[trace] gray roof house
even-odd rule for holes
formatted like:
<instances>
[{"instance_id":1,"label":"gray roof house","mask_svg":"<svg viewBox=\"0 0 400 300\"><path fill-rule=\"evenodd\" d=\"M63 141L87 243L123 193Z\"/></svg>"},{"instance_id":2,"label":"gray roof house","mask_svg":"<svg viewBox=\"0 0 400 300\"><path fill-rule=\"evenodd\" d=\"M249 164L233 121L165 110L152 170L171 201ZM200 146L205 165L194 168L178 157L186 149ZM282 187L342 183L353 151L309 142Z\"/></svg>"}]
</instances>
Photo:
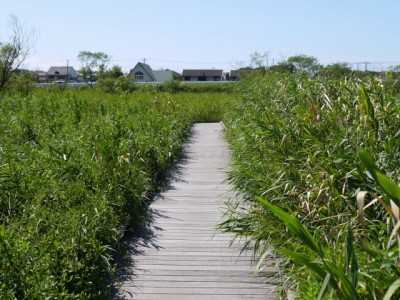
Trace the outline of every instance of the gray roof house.
<instances>
[{"instance_id":1,"label":"gray roof house","mask_svg":"<svg viewBox=\"0 0 400 300\"><path fill-rule=\"evenodd\" d=\"M146 64L139 62L138 62L134 68L130 70L129 76L134 79L135 82L166 82L164 81L180 78L180 74L174 71L170 70L152 70L150 66Z\"/></svg>"},{"instance_id":2,"label":"gray roof house","mask_svg":"<svg viewBox=\"0 0 400 300\"><path fill-rule=\"evenodd\" d=\"M229 81L235 81L239 80L241 73L241 71L239 70L231 70L230 73L229 72L226 80Z\"/></svg>"},{"instance_id":3,"label":"gray roof house","mask_svg":"<svg viewBox=\"0 0 400 300\"><path fill-rule=\"evenodd\" d=\"M42 80L43 81L47 79L47 73L43 71L36 71L36 75L38 80Z\"/></svg>"},{"instance_id":4,"label":"gray roof house","mask_svg":"<svg viewBox=\"0 0 400 300\"><path fill-rule=\"evenodd\" d=\"M223 80L223 70L205 69L184 69L182 75L183 80L186 81L219 81Z\"/></svg>"},{"instance_id":5,"label":"gray roof house","mask_svg":"<svg viewBox=\"0 0 400 300\"><path fill-rule=\"evenodd\" d=\"M46 76L48 80L77 80L78 76L78 75L74 68L70 66L69 67L61 66L53 66L47 71Z\"/></svg>"},{"instance_id":6,"label":"gray roof house","mask_svg":"<svg viewBox=\"0 0 400 300\"><path fill-rule=\"evenodd\" d=\"M153 73L156 79L156 81L160 82L164 82L168 80L181 78L181 75L174 71L167 69L165 70L153 70Z\"/></svg>"}]
</instances>

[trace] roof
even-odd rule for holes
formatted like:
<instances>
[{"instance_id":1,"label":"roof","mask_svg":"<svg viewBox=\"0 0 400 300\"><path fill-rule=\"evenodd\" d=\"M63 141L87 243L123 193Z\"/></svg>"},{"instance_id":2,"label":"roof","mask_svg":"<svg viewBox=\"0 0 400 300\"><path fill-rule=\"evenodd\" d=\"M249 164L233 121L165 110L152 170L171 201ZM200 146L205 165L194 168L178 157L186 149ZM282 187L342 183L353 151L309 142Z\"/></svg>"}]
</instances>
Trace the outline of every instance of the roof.
<instances>
[{"instance_id":1,"label":"roof","mask_svg":"<svg viewBox=\"0 0 400 300\"><path fill-rule=\"evenodd\" d=\"M152 81L156 81L156 79L153 73L153 71L149 65L139 62L138 62L136 66L135 65L134 69L137 69L137 67L141 67L146 74L150 77Z\"/></svg>"},{"instance_id":2,"label":"roof","mask_svg":"<svg viewBox=\"0 0 400 300\"><path fill-rule=\"evenodd\" d=\"M181 75L176 72L171 70L166 69L168 70L153 70L153 73L155 77L157 82L162 82L173 79L178 77L179 78L180 76Z\"/></svg>"},{"instance_id":3,"label":"roof","mask_svg":"<svg viewBox=\"0 0 400 300\"><path fill-rule=\"evenodd\" d=\"M222 78L223 70L205 69L185 69L187 70L183 70L182 75L183 77L188 76L208 76L215 77L217 76Z\"/></svg>"},{"instance_id":4,"label":"roof","mask_svg":"<svg viewBox=\"0 0 400 300\"><path fill-rule=\"evenodd\" d=\"M231 70L230 73L230 77L239 77L240 71L238 70Z\"/></svg>"},{"instance_id":5,"label":"roof","mask_svg":"<svg viewBox=\"0 0 400 300\"><path fill-rule=\"evenodd\" d=\"M254 71L254 69L248 68L240 68L242 69L235 70L231 70L230 73L230 77L235 77L237 78L242 77L247 75L253 71Z\"/></svg>"},{"instance_id":6,"label":"roof","mask_svg":"<svg viewBox=\"0 0 400 300\"><path fill-rule=\"evenodd\" d=\"M171 79L180 78L181 76L180 74L172 70L167 69L165 70L152 70L152 69L149 65L139 62L138 62L133 69L130 70L129 75L133 77L137 72L141 72L146 74L149 79L150 77L150 81L155 82L164 82Z\"/></svg>"},{"instance_id":7,"label":"roof","mask_svg":"<svg viewBox=\"0 0 400 300\"><path fill-rule=\"evenodd\" d=\"M62 66L51 66L47 73L49 75L67 75L67 67L70 75L72 73L70 72L75 72L74 68L72 66L66 67ZM58 72L57 74L55 73Z\"/></svg>"}]
</instances>

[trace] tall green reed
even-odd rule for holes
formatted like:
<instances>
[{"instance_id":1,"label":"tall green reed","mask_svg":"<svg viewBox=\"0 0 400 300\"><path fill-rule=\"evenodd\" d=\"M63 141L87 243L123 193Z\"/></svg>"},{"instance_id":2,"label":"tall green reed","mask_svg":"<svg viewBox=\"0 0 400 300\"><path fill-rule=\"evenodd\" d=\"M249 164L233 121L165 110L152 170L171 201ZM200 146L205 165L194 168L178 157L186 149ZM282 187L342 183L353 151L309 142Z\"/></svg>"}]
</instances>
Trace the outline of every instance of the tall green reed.
<instances>
[{"instance_id":1,"label":"tall green reed","mask_svg":"<svg viewBox=\"0 0 400 300\"><path fill-rule=\"evenodd\" d=\"M222 115L221 104L226 98L221 94L207 96L200 109L196 108L202 99L201 95L157 93L107 94L98 91L67 89L60 90L39 89L27 96L13 95L2 95L0 110L0 299L68 299L97 299L109 296L110 290L109 284L115 268L113 259L125 230L137 230L147 218L146 207L150 202L153 194L162 187L164 178L172 166L179 160L182 149L193 122L199 120L214 120Z\"/></svg>"},{"instance_id":2,"label":"tall green reed","mask_svg":"<svg viewBox=\"0 0 400 300\"><path fill-rule=\"evenodd\" d=\"M359 242L363 232L355 218L358 212L354 201L359 190L374 190L377 184L370 180L358 158L358 153L361 148L376 154L378 164L393 178L399 178L398 149L397 137L399 133L399 95L388 83L376 78L363 79L352 77L344 80L310 79L304 76L293 76L281 74L269 74L244 83L241 87L242 98L235 102L227 117L226 135L233 150L233 168L229 175L231 182L249 204L239 210L240 205L232 203L228 207L227 220L221 224L221 228L246 237L255 243L255 249L261 252L269 251L271 240L273 247L285 248L288 253L302 253L321 261L321 256L309 249L291 233L281 234L287 229L255 198L261 195L269 204L290 210L302 226L306 226L313 238L324 249L324 259L336 266L347 276L349 261L342 253L342 249L350 249L357 254L358 273L357 282L351 281L353 290L346 297L352 297L355 288L358 298L381 298L397 274L397 267L391 263L387 266L383 262L388 259L386 253L378 246L390 239L385 229L387 217L384 209L377 207L364 212L370 225L371 239L375 255L369 255ZM340 290L334 288L335 275L327 272L329 279L305 270L297 263L286 268L289 281L298 292L300 298L317 297L322 287L334 287L323 297L345 297ZM385 274L378 272L383 267ZM350 244L353 235L355 242ZM288 255L289 262L294 258ZM339 283L339 287L347 286Z\"/></svg>"}]
</instances>

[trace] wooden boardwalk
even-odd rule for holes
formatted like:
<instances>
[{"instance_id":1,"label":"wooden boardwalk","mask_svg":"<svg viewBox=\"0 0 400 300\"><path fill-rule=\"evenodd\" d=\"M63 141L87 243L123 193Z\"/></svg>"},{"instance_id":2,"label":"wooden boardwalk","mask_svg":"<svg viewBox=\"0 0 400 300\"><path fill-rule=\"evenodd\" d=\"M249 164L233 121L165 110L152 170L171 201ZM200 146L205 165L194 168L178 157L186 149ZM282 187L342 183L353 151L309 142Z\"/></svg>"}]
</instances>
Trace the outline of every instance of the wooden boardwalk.
<instances>
[{"instance_id":1,"label":"wooden boardwalk","mask_svg":"<svg viewBox=\"0 0 400 300\"><path fill-rule=\"evenodd\" d=\"M171 187L157 198L151 206L154 219L147 237L132 241L132 265L127 269L119 291L120 299L160 299L164 300L197 299L233 300L238 299L276 299L276 285L264 283L265 277L254 276L252 254L247 252L240 255L241 245L228 246L232 235L218 232L215 228L223 216L224 203L229 195L229 186L224 182L225 174L230 162L229 150L222 138L222 128L220 123L202 123L194 125L192 137L186 148L186 158L179 166L171 181ZM265 267L264 272L275 273L274 267Z\"/></svg>"}]
</instances>

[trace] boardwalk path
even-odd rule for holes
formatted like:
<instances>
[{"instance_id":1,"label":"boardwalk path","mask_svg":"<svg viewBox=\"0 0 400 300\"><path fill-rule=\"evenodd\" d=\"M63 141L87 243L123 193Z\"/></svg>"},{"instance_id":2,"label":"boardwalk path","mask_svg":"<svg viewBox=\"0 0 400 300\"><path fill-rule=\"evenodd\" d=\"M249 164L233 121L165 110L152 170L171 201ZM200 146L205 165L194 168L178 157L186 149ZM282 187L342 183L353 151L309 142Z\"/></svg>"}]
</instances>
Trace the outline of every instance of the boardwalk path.
<instances>
[{"instance_id":1,"label":"boardwalk path","mask_svg":"<svg viewBox=\"0 0 400 300\"><path fill-rule=\"evenodd\" d=\"M178 166L179 172L171 182L171 188L159 196L151 206L155 218L151 230L151 238L141 239L133 243L134 253L132 259L134 265L130 267L120 289L123 299L160 299L165 300L196 299L275 299L275 286L262 283L262 278L253 276L251 253L240 253L240 245L229 247L231 235L219 232L214 228L221 221L224 202L227 200L229 188L227 184L223 183L230 158L227 146L221 137L222 129L220 123L202 123L194 125L192 138L186 149L187 159ZM273 268L266 268L266 272L274 272Z\"/></svg>"}]
</instances>

